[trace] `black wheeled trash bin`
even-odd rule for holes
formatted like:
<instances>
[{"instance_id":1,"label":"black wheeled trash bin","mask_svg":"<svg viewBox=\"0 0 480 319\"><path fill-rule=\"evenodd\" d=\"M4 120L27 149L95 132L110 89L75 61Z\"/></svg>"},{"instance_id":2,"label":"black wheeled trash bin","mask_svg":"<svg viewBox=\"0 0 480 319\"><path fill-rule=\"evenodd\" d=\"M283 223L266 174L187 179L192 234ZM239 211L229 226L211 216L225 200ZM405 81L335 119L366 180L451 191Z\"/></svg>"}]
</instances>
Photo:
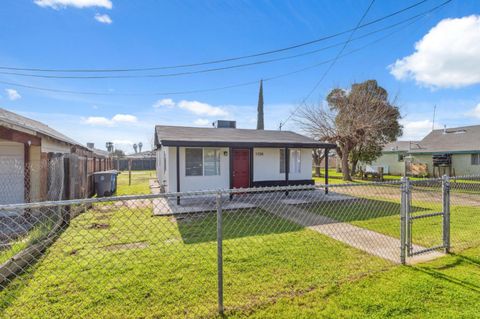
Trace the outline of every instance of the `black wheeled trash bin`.
<instances>
[{"instance_id":1,"label":"black wheeled trash bin","mask_svg":"<svg viewBox=\"0 0 480 319\"><path fill-rule=\"evenodd\" d=\"M98 197L102 197L109 196L113 195L116 191L117 185L117 176L119 172L115 170L105 171L95 172L94 174L95 191Z\"/></svg>"}]
</instances>

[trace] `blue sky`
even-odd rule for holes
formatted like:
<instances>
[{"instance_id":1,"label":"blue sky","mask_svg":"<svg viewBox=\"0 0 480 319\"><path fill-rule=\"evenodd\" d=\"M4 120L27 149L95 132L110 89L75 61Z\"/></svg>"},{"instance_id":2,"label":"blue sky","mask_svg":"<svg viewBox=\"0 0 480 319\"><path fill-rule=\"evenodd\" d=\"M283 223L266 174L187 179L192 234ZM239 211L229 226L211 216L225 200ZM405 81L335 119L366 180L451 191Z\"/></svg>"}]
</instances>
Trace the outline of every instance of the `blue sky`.
<instances>
[{"instance_id":1,"label":"blue sky","mask_svg":"<svg viewBox=\"0 0 480 319\"><path fill-rule=\"evenodd\" d=\"M169 66L214 60L250 54L289 46L353 28L371 1L213 1L39 0L2 0L0 15L0 67L59 69L113 69ZM42 78L18 75L13 73L44 75L90 75L83 73L54 73L0 69L0 106L46 123L82 143L93 141L102 149L107 141L114 141L118 147L130 152L132 143L141 141L149 149L155 124L203 126L217 119L236 119L239 127L253 128L255 124L258 83L222 90L171 95L157 93L178 92L215 88L257 81L304 68L334 58L342 47L335 46L316 53L270 63L214 72L168 77L83 79ZM359 50L340 58L306 103L320 103L333 87L349 87L352 82L375 79L397 99L402 111L405 134L401 139L419 139L431 129L433 106L437 105L436 127L480 124L480 4L475 0L454 0L443 7L414 21L368 36L363 35L404 20L439 5L444 1L428 0L411 10L356 31L352 38L363 37L349 43L344 52ZM265 119L267 128L276 129L305 97L329 65L326 64L264 83ZM299 54L346 41L349 33L329 40L272 55L206 66L117 74L154 75L219 67ZM397 1L376 0L363 22L368 22L418 2L419 0ZM78 92L70 94L33 89L26 86ZM295 122L288 121L285 128L295 130ZM107 95L84 95L85 91L103 93Z\"/></svg>"}]
</instances>

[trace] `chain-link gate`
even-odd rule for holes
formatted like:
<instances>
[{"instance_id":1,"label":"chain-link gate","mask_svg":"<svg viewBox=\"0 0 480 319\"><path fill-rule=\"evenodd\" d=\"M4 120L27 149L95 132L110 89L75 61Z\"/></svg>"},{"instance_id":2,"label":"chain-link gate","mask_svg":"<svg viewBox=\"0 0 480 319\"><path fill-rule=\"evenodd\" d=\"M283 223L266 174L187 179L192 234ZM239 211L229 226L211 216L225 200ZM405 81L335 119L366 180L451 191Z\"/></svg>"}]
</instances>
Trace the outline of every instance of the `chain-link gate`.
<instances>
[{"instance_id":1,"label":"chain-link gate","mask_svg":"<svg viewBox=\"0 0 480 319\"><path fill-rule=\"evenodd\" d=\"M406 177L402 181L402 223L401 227L402 239L402 263L405 263L407 257L409 258L441 250L448 254L450 247L450 181L448 176L443 176L442 179L412 181Z\"/></svg>"}]
</instances>

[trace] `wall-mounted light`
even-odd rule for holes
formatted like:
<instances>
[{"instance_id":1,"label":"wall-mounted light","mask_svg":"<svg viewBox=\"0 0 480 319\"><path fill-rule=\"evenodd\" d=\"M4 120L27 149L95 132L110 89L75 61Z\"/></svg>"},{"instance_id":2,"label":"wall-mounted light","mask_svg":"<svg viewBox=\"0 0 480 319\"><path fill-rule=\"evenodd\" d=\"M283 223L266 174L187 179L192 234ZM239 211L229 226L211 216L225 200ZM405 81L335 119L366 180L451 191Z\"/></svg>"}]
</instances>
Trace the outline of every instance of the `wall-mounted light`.
<instances>
[{"instance_id":1,"label":"wall-mounted light","mask_svg":"<svg viewBox=\"0 0 480 319\"><path fill-rule=\"evenodd\" d=\"M224 151L223 155L224 153L224 156L228 156L228 151Z\"/></svg>"},{"instance_id":2,"label":"wall-mounted light","mask_svg":"<svg viewBox=\"0 0 480 319\"><path fill-rule=\"evenodd\" d=\"M30 148L31 145L31 140L28 140L27 143Z\"/></svg>"}]
</instances>

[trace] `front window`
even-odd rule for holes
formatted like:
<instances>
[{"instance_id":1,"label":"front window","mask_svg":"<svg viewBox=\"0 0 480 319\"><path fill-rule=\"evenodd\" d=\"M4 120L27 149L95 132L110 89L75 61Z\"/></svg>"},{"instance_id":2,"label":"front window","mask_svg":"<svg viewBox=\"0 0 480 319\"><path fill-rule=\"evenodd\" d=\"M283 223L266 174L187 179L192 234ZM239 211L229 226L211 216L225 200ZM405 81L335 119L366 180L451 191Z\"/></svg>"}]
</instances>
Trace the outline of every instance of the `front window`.
<instances>
[{"instance_id":1,"label":"front window","mask_svg":"<svg viewBox=\"0 0 480 319\"><path fill-rule=\"evenodd\" d=\"M201 148L186 148L185 150L185 154L186 176L202 176L203 174L203 149Z\"/></svg>"},{"instance_id":2,"label":"front window","mask_svg":"<svg viewBox=\"0 0 480 319\"><path fill-rule=\"evenodd\" d=\"M280 164L280 172L281 174L285 173L285 149L280 149L279 155L280 157L279 156Z\"/></svg>"},{"instance_id":3,"label":"front window","mask_svg":"<svg viewBox=\"0 0 480 319\"><path fill-rule=\"evenodd\" d=\"M480 165L480 154L471 154L471 165Z\"/></svg>"},{"instance_id":4,"label":"front window","mask_svg":"<svg viewBox=\"0 0 480 319\"><path fill-rule=\"evenodd\" d=\"M200 148L185 148L185 172L186 176L209 176L220 175L220 149Z\"/></svg>"},{"instance_id":5,"label":"front window","mask_svg":"<svg viewBox=\"0 0 480 319\"><path fill-rule=\"evenodd\" d=\"M216 149L204 149L204 174L205 176L209 176L220 175L220 150Z\"/></svg>"},{"instance_id":6,"label":"front window","mask_svg":"<svg viewBox=\"0 0 480 319\"><path fill-rule=\"evenodd\" d=\"M291 150L290 153L290 161L291 161L290 165L290 169L291 173L301 173L301 151L299 150Z\"/></svg>"},{"instance_id":7,"label":"front window","mask_svg":"<svg viewBox=\"0 0 480 319\"><path fill-rule=\"evenodd\" d=\"M301 151L299 150L291 150L289 151L290 155L290 162L289 173L301 173ZM285 149L280 149L279 155L280 165L280 172L281 174L285 173L285 166L286 168L285 159Z\"/></svg>"}]
</instances>

